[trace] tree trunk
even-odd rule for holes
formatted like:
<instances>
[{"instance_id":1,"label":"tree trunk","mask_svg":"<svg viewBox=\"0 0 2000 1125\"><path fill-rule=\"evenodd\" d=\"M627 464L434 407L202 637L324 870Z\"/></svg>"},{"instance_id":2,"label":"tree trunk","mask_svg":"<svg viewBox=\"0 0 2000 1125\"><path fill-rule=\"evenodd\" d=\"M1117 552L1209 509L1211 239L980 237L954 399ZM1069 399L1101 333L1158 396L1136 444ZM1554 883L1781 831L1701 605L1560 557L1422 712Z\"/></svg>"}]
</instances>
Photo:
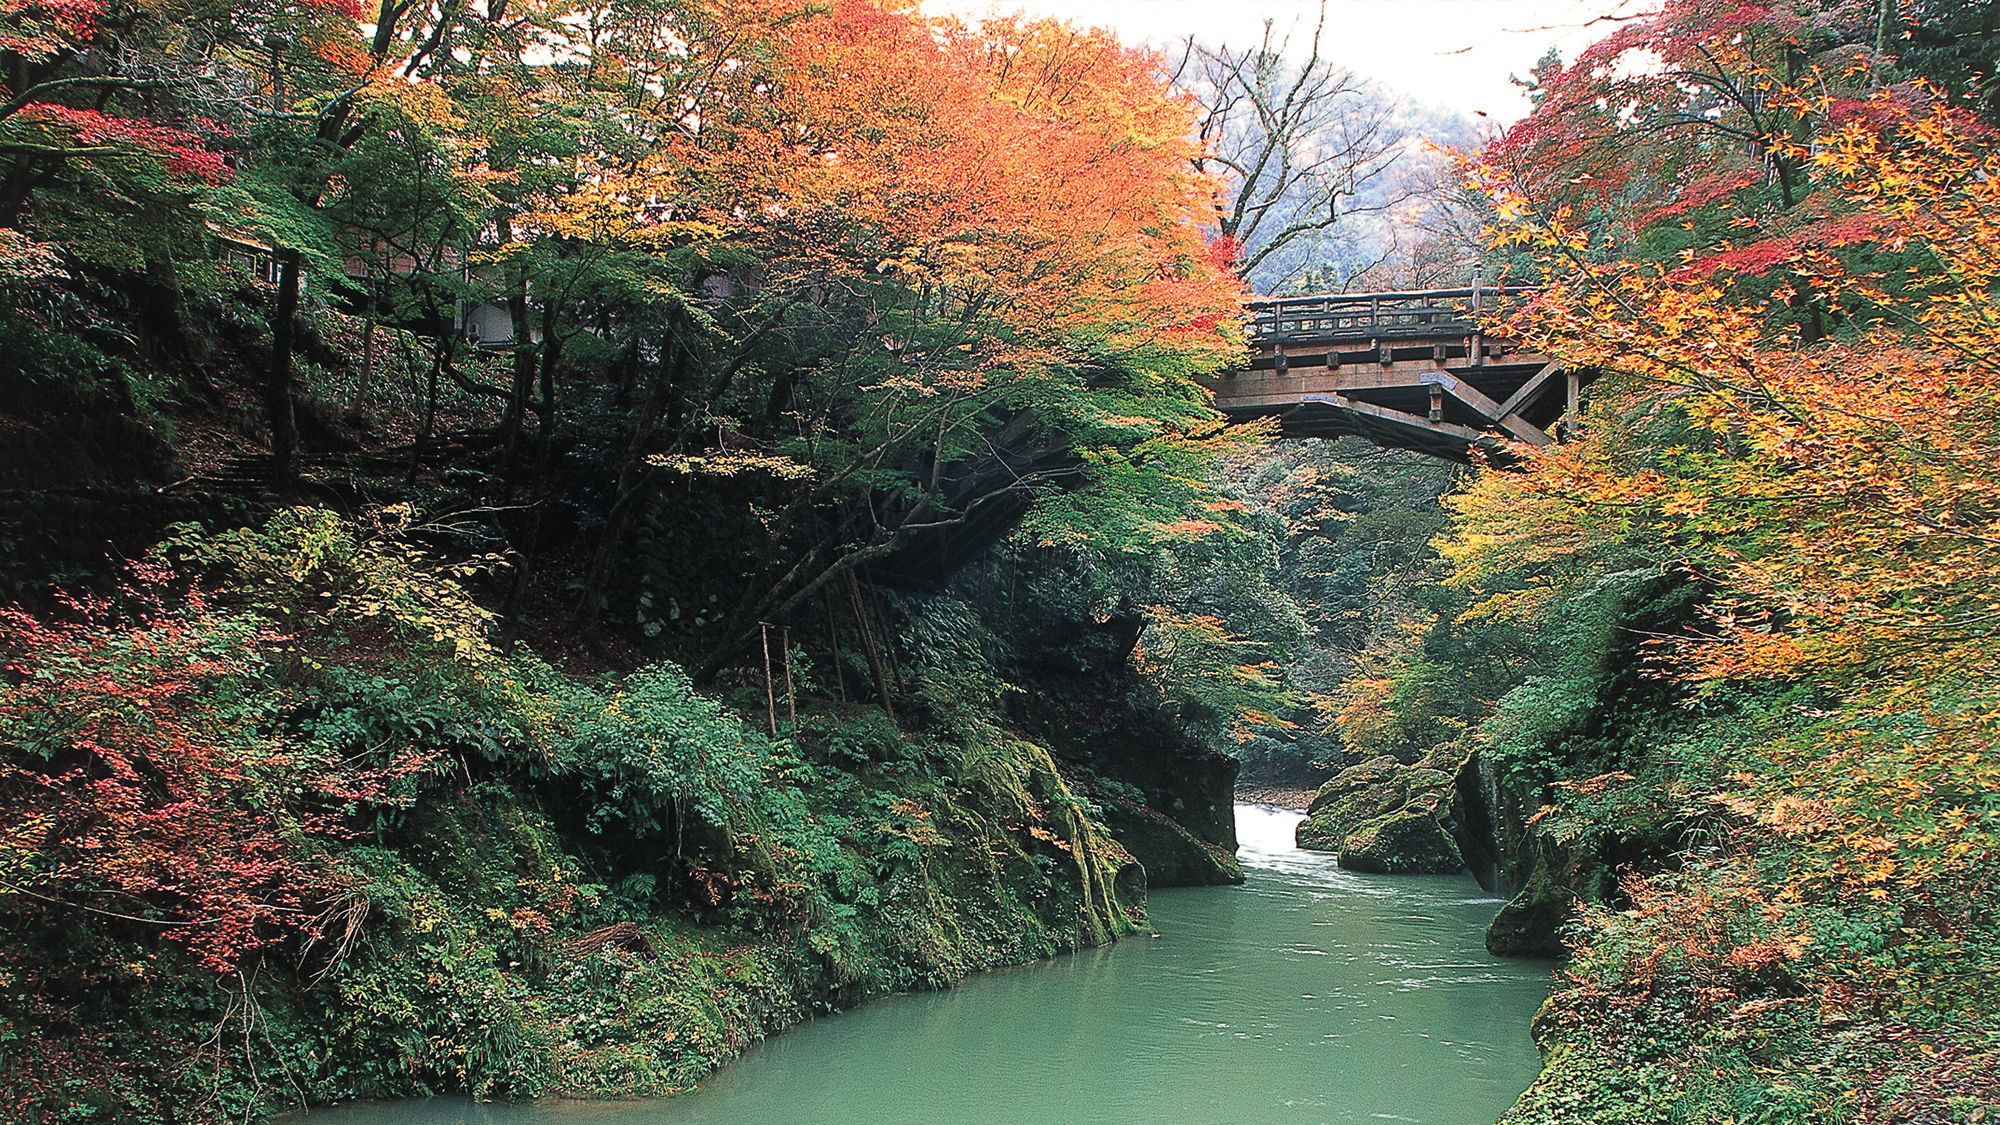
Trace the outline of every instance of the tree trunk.
<instances>
[{"instance_id":1,"label":"tree trunk","mask_svg":"<svg viewBox=\"0 0 2000 1125\"><path fill-rule=\"evenodd\" d=\"M571 633L592 644L599 636L603 599L624 537L640 499L640 493L650 474L645 463L646 452L674 388L674 372L679 351L676 335L662 342L659 364L639 413L623 464L582 594L568 624Z\"/></svg>"},{"instance_id":2,"label":"tree trunk","mask_svg":"<svg viewBox=\"0 0 2000 1125\"><path fill-rule=\"evenodd\" d=\"M503 652L510 652L523 624L526 596L535 578L538 563L542 518L549 497L556 405L554 376L561 349L550 322L546 324L539 368L540 396L534 407L538 423L536 459L520 562L503 616L499 645ZM553 320L553 310L544 310L545 322Z\"/></svg>"},{"instance_id":3,"label":"tree trunk","mask_svg":"<svg viewBox=\"0 0 2000 1125\"><path fill-rule=\"evenodd\" d=\"M534 387L538 366L538 349L530 341L530 312L520 286L508 299L510 314L514 329L513 353L513 378L510 397L500 430L503 447L502 472L510 471L518 458L520 435Z\"/></svg>"},{"instance_id":4,"label":"tree trunk","mask_svg":"<svg viewBox=\"0 0 2000 1125\"><path fill-rule=\"evenodd\" d=\"M858 580L851 569L845 576L854 612L864 645L864 650L872 675L876 680L882 704L891 721L895 720L888 678L868 618Z\"/></svg>"},{"instance_id":5,"label":"tree trunk","mask_svg":"<svg viewBox=\"0 0 2000 1125\"><path fill-rule=\"evenodd\" d=\"M375 345L376 325L372 308L364 326L362 366L360 376L360 382L353 408L354 414L365 421L369 402L375 363Z\"/></svg>"},{"instance_id":6,"label":"tree trunk","mask_svg":"<svg viewBox=\"0 0 2000 1125\"><path fill-rule=\"evenodd\" d=\"M837 624L830 587L822 589L823 601L826 614L829 647L834 674L837 697L842 704L848 702L845 690L843 660L838 635Z\"/></svg>"},{"instance_id":7,"label":"tree trunk","mask_svg":"<svg viewBox=\"0 0 2000 1125\"><path fill-rule=\"evenodd\" d=\"M433 435L440 388L440 376L454 358L455 342L453 336L442 337L434 349L425 392L426 407L423 424L412 445L411 460L403 487L409 488L415 485L428 444Z\"/></svg>"},{"instance_id":8,"label":"tree trunk","mask_svg":"<svg viewBox=\"0 0 2000 1125\"><path fill-rule=\"evenodd\" d=\"M272 354L265 390L265 403L270 427L274 485L281 491L287 490L296 482L297 473L298 436L292 396L292 359L299 292L300 253L294 249L279 249L274 253L280 272L274 317Z\"/></svg>"},{"instance_id":9,"label":"tree trunk","mask_svg":"<svg viewBox=\"0 0 2000 1125\"><path fill-rule=\"evenodd\" d=\"M511 477L517 461L520 433L533 385L538 351L531 342L530 311L527 271L516 263L504 266L505 297L513 331L512 349L513 375L510 396L498 431L502 452L494 488L495 496L511 489ZM503 214L495 222L501 244L514 243L515 233L512 221Z\"/></svg>"}]
</instances>

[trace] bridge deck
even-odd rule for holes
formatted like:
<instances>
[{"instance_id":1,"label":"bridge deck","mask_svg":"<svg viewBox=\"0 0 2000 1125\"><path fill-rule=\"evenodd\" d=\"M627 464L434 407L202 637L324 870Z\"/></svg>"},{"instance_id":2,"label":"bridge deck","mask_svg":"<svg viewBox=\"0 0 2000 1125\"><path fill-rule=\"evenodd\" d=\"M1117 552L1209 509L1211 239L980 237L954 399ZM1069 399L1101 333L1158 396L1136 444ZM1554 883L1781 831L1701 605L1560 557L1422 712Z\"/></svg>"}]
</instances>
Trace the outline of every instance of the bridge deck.
<instances>
[{"instance_id":1,"label":"bridge deck","mask_svg":"<svg viewBox=\"0 0 2000 1125\"><path fill-rule=\"evenodd\" d=\"M1247 367L1203 381L1215 394L1217 407L1234 420L1276 416L1286 437L1358 435L1381 444L1465 462L1474 446L1498 451L1506 438L1540 446L1554 441L1559 422L1574 415L1586 376L1565 371L1548 356L1519 349L1512 342L1484 337L1476 317L1494 302L1520 295L1521 290L1487 288L1309 296L1252 303L1250 334L1254 355Z\"/></svg>"}]
</instances>

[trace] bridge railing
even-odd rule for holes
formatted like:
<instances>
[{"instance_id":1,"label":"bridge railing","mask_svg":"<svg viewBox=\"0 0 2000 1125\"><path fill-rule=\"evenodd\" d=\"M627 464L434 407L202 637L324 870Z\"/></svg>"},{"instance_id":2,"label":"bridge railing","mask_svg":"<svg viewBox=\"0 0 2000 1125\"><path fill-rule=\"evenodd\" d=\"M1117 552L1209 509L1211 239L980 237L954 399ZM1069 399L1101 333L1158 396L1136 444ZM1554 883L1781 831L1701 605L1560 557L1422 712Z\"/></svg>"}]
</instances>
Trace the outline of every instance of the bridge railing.
<instances>
[{"instance_id":1,"label":"bridge railing","mask_svg":"<svg viewBox=\"0 0 2000 1125\"><path fill-rule=\"evenodd\" d=\"M1533 287L1515 285L1368 293L1321 294L1250 302L1253 317L1249 329L1252 344L1276 343L1294 339L1370 338L1476 331L1478 315L1532 291Z\"/></svg>"}]
</instances>

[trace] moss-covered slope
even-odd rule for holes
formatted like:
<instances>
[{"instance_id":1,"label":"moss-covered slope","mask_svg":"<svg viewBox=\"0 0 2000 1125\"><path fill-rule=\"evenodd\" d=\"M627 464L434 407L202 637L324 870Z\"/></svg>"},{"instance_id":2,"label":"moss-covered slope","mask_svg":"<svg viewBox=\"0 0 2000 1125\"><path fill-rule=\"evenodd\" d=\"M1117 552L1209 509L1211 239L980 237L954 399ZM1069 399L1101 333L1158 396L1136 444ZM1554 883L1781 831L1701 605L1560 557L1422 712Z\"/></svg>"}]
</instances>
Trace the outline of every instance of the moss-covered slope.
<instances>
[{"instance_id":1,"label":"moss-covered slope","mask_svg":"<svg viewBox=\"0 0 2000 1125\"><path fill-rule=\"evenodd\" d=\"M1098 784L976 708L962 705L944 722L899 729L877 707L810 703L774 737L746 725L667 664L585 681L487 643L484 613L391 528L360 531L324 510L293 509L262 530L183 539L113 598L78 603L68 619L9 613L2 634L8 672L0 719L11 808L0 909L0 1109L9 1120L178 1122L235 1119L316 1101L464 1090L483 1096L632 1095L679 1090L776 1026L893 990L946 986L970 972L1108 940L1143 924L1145 872L1106 832L1103 809L1082 794Z\"/></svg>"}]
</instances>

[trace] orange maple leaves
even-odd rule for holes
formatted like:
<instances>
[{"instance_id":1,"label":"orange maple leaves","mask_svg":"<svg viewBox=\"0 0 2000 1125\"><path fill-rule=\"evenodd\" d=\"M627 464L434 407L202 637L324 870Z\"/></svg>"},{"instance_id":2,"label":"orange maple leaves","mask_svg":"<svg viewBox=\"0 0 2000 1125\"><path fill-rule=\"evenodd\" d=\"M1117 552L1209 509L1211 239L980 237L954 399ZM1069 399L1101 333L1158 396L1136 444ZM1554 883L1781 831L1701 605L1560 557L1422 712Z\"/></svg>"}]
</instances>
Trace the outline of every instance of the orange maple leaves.
<instances>
[{"instance_id":1,"label":"orange maple leaves","mask_svg":"<svg viewBox=\"0 0 2000 1125\"><path fill-rule=\"evenodd\" d=\"M1631 535L1652 537L1714 588L1705 633L1668 644L1672 671L1689 681L1774 680L1814 685L1830 707L1811 735L1764 746L1732 809L1818 857L1806 875L1868 899L1938 892L1999 856L2000 809L1991 797L2000 776L2000 679L1992 672L2000 638L2000 396L2000 160L1989 132L1953 110L1882 94L1868 112L1825 116L1826 104L1799 104L1823 127L1789 155L1812 172L1811 220L1794 236L1751 243L1764 284L1740 284L1744 254L1734 247L1692 252L1680 263L1648 264L1599 253L1565 216L1529 221L1520 207L1510 238L1543 248L1559 282L1513 320L1510 330L1570 362L1604 371L1589 440L1535 452L1526 475L1487 479L1460 501L1461 531L1446 548L1466 573L1521 551L1558 559ZM1825 340L1772 326L1777 308L1817 307L1832 327Z\"/></svg>"},{"instance_id":2,"label":"orange maple leaves","mask_svg":"<svg viewBox=\"0 0 2000 1125\"><path fill-rule=\"evenodd\" d=\"M1813 345L1767 335L1769 305L1741 298L1707 271L1616 263L1584 268L1521 315L1513 327L1566 359L1625 378L1609 395L1632 410L1676 410L1686 425L1634 470L1606 462L1602 446L1571 446L1540 457L1534 488L1636 516L1671 520L1685 540L1712 544L1702 563L1726 573L1732 607L1718 611L1715 640L1686 650L1702 676L1809 675L1885 687L1968 683L1985 675L2000 599L2000 477L2000 355L1992 344L2000 279L2000 159L1967 122L1942 108L1892 115L1893 133L1862 117L1819 139L1811 156L1840 229L1877 231L1872 246L1914 255L1916 268L1890 285L1874 258L1838 254L1812 239L1764 247L1825 308L1855 311L1850 331Z\"/></svg>"},{"instance_id":3,"label":"orange maple leaves","mask_svg":"<svg viewBox=\"0 0 2000 1125\"><path fill-rule=\"evenodd\" d=\"M728 141L684 144L686 186L700 215L720 227L735 227L772 251L765 268L805 274L887 276L959 308L997 313L1019 348L1148 347L1171 336L1173 349L1220 362L1237 345L1219 325L1232 314L1241 292L1198 225L1212 185L1191 170L1190 110L1157 75L1157 60L1107 36L1046 20L1003 19L972 28L953 21L928 22L860 0L840 0L821 16L791 24L772 39L771 84L757 89L757 106L728 125Z\"/></svg>"}]
</instances>

